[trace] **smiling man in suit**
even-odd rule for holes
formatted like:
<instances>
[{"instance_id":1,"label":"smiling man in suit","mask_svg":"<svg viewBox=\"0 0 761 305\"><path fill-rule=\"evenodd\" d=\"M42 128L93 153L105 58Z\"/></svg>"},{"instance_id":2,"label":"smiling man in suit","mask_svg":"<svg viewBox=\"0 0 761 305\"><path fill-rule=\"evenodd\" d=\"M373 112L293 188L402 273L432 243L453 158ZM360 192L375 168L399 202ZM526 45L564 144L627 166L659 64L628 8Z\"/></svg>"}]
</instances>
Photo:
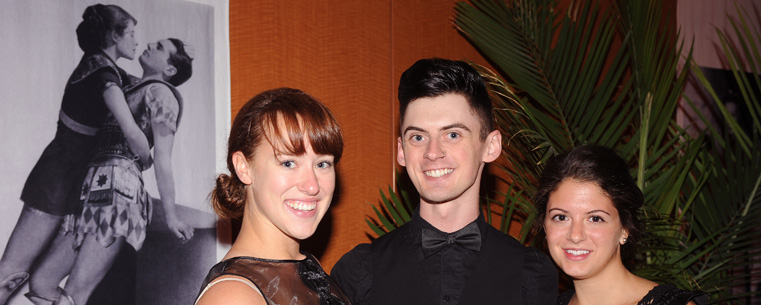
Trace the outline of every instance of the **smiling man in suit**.
<instances>
[{"instance_id":1,"label":"smiling man in suit","mask_svg":"<svg viewBox=\"0 0 761 305\"><path fill-rule=\"evenodd\" d=\"M557 271L548 257L535 248L526 247L487 224L480 212L479 204L481 176L486 163L496 160L501 153L502 135L494 127L491 101L484 82L476 70L465 62L433 58L419 60L401 75L398 93L400 108L400 133L397 160L405 169L421 197L419 206L410 222L368 244L360 244L341 258L332 271L333 276L354 304L538 304L555 305L558 282Z\"/></svg>"}]
</instances>

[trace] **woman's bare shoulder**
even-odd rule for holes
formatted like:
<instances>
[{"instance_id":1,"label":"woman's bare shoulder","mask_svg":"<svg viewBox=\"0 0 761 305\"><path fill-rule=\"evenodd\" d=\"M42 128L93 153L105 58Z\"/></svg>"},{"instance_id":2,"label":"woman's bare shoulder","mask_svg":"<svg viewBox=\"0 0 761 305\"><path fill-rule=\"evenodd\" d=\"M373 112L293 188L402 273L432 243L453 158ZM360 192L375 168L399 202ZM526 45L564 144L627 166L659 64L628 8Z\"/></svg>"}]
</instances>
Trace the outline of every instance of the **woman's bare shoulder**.
<instances>
[{"instance_id":1,"label":"woman's bare shoulder","mask_svg":"<svg viewBox=\"0 0 761 305\"><path fill-rule=\"evenodd\" d=\"M201 298L196 303L196 305L203 305L246 304L263 305L267 304L264 298L257 287L247 279L243 277L230 275L226 275L212 281L202 294Z\"/></svg>"}]
</instances>

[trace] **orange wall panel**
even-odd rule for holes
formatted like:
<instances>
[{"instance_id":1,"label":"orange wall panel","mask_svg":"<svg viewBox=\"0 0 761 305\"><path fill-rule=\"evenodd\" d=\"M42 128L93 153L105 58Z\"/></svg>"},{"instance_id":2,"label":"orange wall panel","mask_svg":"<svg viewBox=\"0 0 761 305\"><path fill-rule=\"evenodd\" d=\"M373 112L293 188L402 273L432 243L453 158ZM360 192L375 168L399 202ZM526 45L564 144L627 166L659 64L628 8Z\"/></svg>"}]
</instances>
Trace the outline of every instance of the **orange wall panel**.
<instances>
[{"instance_id":1,"label":"orange wall panel","mask_svg":"<svg viewBox=\"0 0 761 305\"><path fill-rule=\"evenodd\" d=\"M393 147L389 146L393 106L390 102L390 53L388 47L390 43L389 4L382 2L360 2L335 5L329 1L234 1L230 2L231 85L233 115L252 96L264 90L284 86L298 88L310 93L322 101L335 113L345 132L345 148L343 158L338 166L340 187L337 192L330 211L314 236L305 242L304 248L318 256L327 269L332 266L339 257L358 243L367 241L370 231L364 222L364 217L372 213L369 203L377 198L378 187L389 184L393 172L391 168Z\"/></svg>"}]
</instances>

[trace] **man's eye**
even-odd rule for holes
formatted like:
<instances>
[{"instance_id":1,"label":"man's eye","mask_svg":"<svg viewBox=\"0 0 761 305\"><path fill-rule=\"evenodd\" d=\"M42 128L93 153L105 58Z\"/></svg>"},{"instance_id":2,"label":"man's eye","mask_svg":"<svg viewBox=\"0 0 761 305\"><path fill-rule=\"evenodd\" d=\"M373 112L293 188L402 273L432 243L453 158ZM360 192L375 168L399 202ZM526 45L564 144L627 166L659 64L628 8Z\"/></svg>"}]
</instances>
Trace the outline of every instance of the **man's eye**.
<instances>
[{"instance_id":1,"label":"man's eye","mask_svg":"<svg viewBox=\"0 0 761 305\"><path fill-rule=\"evenodd\" d=\"M290 161L284 161L280 163L282 164L281 165L288 168L294 168L296 164L294 163L296 162Z\"/></svg>"},{"instance_id":2,"label":"man's eye","mask_svg":"<svg viewBox=\"0 0 761 305\"><path fill-rule=\"evenodd\" d=\"M455 139L460 137L461 136L457 133L455 132L451 132L447 134L447 137L451 139Z\"/></svg>"},{"instance_id":3,"label":"man's eye","mask_svg":"<svg viewBox=\"0 0 761 305\"><path fill-rule=\"evenodd\" d=\"M424 139L423 136L419 135L413 135L411 138L412 141L422 141Z\"/></svg>"}]
</instances>

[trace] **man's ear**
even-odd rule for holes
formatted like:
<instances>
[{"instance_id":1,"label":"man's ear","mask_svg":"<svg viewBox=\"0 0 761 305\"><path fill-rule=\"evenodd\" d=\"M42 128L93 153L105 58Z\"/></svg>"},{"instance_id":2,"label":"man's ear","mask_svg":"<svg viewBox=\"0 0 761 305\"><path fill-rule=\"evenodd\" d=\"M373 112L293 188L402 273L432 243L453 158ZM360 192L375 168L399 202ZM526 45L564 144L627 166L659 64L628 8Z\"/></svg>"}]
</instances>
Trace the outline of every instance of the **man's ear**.
<instances>
[{"instance_id":1,"label":"man's ear","mask_svg":"<svg viewBox=\"0 0 761 305\"><path fill-rule=\"evenodd\" d=\"M242 152L238 151L233 154L232 159L233 165L235 169L237 176L243 184L248 185L252 184L252 178L250 172L250 165L247 159Z\"/></svg>"},{"instance_id":2,"label":"man's ear","mask_svg":"<svg viewBox=\"0 0 761 305\"><path fill-rule=\"evenodd\" d=\"M499 130L493 130L487 137L485 141L486 149L484 155L482 159L485 163L489 163L495 160L500 156L502 149L502 136Z\"/></svg>"},{"instance_id":3,"label":"man's ear","mask_svg":"<svg viewBox=\"0 0 761 305\"><path fill-rule=\"evenodd\" d=\"M164 69L163 74L166 79L168 79L175 75L177 72L177 68L172 65L169 65L168 67Z\"/></svg>"},{"instance_id":4,"label":"man's ear","mask_svg":"<svg viewBox=\"0 0 761 305\"><path fill-rule=\"evenodd\" d=\"M397 142L398 145L397 150L397 161L400 166L406 166L406 163L403 148L402 138L400 137L398 137Z\"/></svg>"}]
</instances>

